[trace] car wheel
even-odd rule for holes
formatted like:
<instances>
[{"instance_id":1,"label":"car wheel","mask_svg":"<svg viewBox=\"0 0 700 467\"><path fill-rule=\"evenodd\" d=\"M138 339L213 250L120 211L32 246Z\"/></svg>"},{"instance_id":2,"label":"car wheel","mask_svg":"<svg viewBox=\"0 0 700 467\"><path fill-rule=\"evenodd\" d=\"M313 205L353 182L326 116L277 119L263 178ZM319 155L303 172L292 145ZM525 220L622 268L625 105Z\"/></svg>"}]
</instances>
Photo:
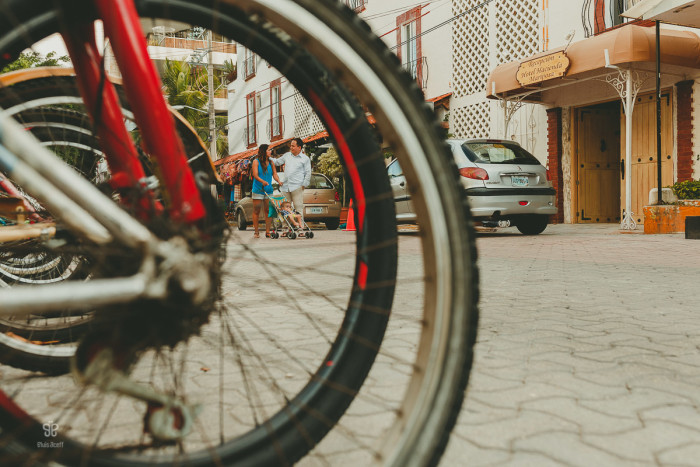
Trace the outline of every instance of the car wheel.
<instances>
[{"instance_id":1,"label":"car wheel","mask_svg":"<svg viewBox=\"0 0 700 467\"><path fill-rule=\"evenodd\" d=\"M325 225L328 230L335 230L339 227L340 221L339 217L334 219L328 219L325 221Z\"/></svg>"},{"instance_id":2,"label":"car wheel","mask_svg":"<svg viewBox=\"0 0 700 467\"><path fill-rule=\"evenodd\" d=\"M516 228L524 235L536 235L542 233L546 229L548 222L548 215L532 215L530 216L526 216L516 224Z\"/></svg>"},{"instance_id":3,"label":"car wheel","mask_svg":"<svg viewBox=\"0 0 700 467\"><path fill-rule=\"evenodd\" d=\"M242 210L239 210L236 215L237 226L239 231L240 230L242 231L246 230L247 224L243 213Z\"/></svg>"}]
</instances>

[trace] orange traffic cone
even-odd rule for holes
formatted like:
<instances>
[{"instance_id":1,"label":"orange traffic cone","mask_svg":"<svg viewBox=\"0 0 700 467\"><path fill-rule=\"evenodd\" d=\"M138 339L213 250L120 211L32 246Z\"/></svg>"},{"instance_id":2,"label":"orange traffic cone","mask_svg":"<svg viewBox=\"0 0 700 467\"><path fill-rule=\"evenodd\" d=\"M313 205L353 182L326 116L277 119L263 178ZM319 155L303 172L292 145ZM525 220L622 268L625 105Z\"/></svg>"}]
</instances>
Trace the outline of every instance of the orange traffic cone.
<instances>
[{"instance_id":1,"label":"orange traffic cone","mask_svg":"<svg viewBox=\"0 0 700 467\"><path fill-rule=\"evenodd\" d=\"M346 222L346 227L343 231L356 231L354 216L353 203L352 199L351 199Z\"/></svg>"}]
</instances>

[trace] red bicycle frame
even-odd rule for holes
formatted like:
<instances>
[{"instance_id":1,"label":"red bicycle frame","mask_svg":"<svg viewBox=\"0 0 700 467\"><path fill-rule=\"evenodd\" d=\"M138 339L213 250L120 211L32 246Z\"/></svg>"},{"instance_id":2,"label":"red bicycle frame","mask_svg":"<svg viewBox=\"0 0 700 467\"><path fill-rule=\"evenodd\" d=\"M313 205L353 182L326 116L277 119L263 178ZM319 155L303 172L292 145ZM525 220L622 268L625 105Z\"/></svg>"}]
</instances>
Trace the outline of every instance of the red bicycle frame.
<instances>
[{"instance_id":1,"label":"red bicycle frame","mask_svg":"<svg viewBox=\"0 0 700 467\"><path fill-rule=\"evenodd\" d=\"M159 76L147 52L147 46L140 24L138 15L132 0L96 0L91 3L96 7L98 16L103 21L105 34L109 41L122 74L123 85L133 113L140 130L145 151L157 161L159 174L169 196L168 205L171 216L177 221L192 223L204 218L205 210L194 177L188 165L184 147L176 131L174 121L166 105ZM141 202L142 207L152 206L152 202L143 185L145 173L139 160L138 153L124 125L121 109L115 88L106 77L103 67L103 58L96 44L93 22L79 19L71 19L74 23L63 34L77 77L80 90L102 144L104 152L112 174L111 183L114 189L139 188L144 192Z\"/></svg>"}]
</instances>

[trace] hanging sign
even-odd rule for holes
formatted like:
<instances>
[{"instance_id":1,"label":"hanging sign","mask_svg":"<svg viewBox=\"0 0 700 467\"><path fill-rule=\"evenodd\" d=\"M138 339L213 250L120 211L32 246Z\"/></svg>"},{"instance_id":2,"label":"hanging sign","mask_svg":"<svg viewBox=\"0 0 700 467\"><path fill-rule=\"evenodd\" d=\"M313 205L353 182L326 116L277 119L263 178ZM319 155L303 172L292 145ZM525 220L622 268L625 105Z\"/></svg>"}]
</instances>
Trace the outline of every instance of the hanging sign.
<instances>
[{"instance_id":1,"label":"hanging sign","mask_svg":"<svg viewBox=\"0 0 700 467\"><path fill-rule=\"evenodd\" d=\"M521 86L525 86L541 82L547 80L559 77L564 76L571 62L564 52L558 52L526 61L521 63L516 74L516 78Z\"/></svg>"}]
</instances>

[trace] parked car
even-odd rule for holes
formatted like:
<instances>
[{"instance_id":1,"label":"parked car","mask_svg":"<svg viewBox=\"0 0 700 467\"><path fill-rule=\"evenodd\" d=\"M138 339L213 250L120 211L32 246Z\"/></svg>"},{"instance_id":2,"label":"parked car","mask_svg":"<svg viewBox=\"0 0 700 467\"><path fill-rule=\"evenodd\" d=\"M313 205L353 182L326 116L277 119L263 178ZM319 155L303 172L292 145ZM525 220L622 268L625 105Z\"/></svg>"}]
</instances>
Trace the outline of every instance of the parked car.
<instances>
[{"instance_id":1,"label":"parked car","mask_svg":"<svg viewBox=\"0 0 700 467\"><path fill-rule=\"evenodd\" d=\"M325 175L318 173L312 173L309 186L304 190L304 218L306 222L323 222L328 230L336 230L340 223L341 204L338 193L333 184ZM253 203L249 192L247 195L236 204L235 213L236 224L239 230L244 230L252 223ZM273 181L273 194L279 195L279 185ZM266 214L261 211L260 219L263 224ZM284 183L284 173L280 173L279 177Z\"/></svg>"},{"instance_id":2,"label":"parked car","mask_svg":"<svg viewBox=\"0 0 700 467\"><path fill-rule=\"evenodd\" d=\"M546 169L537 159L514 141L487 139L459 140L447 140L460 174L460 181L464 187L470 203L472 216L476 222L484 226L497 227L515 226L521 233L528 235L537 235L546 229L550 215L556 214L555 191L547 178ZM398 161L393 161L387 168L395 200L397 223L413 223L417 220L406 185L406 181Z\"/></svg>"}]
</instances>

